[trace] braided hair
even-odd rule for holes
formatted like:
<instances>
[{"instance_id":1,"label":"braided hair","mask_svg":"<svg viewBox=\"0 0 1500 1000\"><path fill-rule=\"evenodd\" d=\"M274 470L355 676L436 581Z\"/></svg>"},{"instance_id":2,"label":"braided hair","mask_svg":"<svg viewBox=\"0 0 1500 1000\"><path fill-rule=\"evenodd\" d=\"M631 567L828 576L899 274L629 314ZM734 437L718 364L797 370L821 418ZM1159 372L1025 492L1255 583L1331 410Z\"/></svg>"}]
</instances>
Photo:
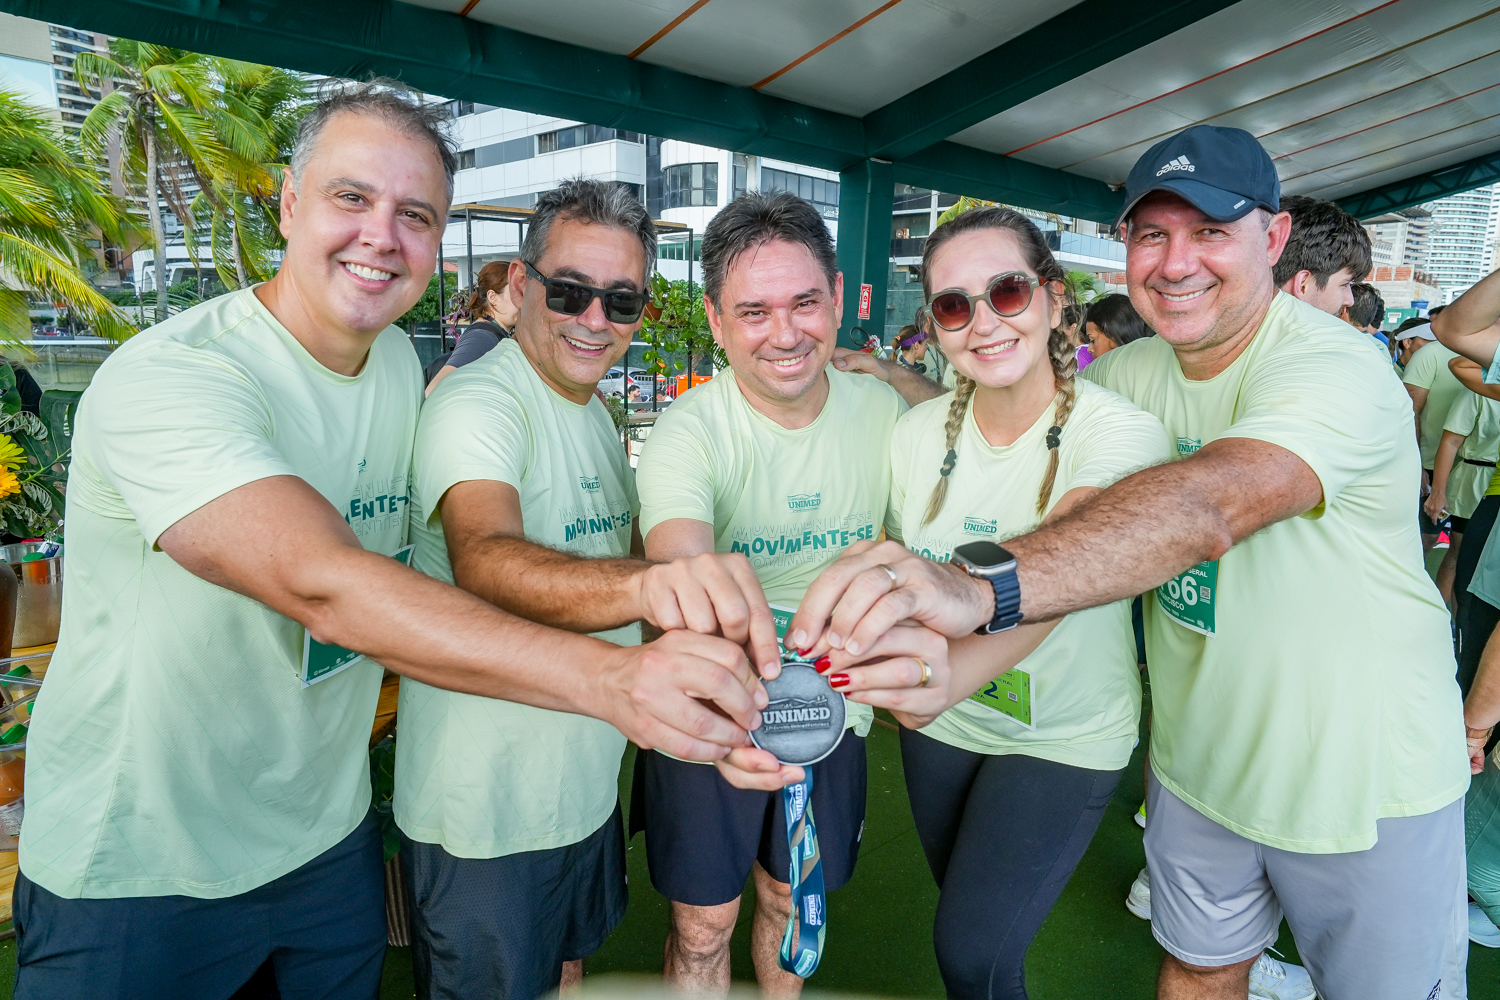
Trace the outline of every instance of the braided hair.
<instances>
[{"instance_id":1,"label":"braided hair","mask_svg":"<svg viewBox=\"0 0 1500 1000\"><path fill-rule=\"evenodd\" d=\"M1028 265L1042 282L1063 282L1064 271L1051 252L1042 233L1029 218L1011 209L996 207L985 207L970 210L941 225L928 237L924 247L922 273L925 296L932 296L930 273L937 253L945 243L965 232L990 229L1008 232L1015 238ZM1076 401L1075 377L1077 369L1075 350L1063 328L1051 329L1048 342L1048 351L1057 391L1053 424L1045 435L1049 458L1035 509L1039 516L1044 513L1053 493L1058 466L1061 435ZM926 525L934 520L944 505L950 476L956 466L958 437L977 384L959 372L945 425L946 453L922 523ZM1044 294L1054 294L1044 283L1037 291ZM1064 290L1064 307L1069 304Z\"/></svg>"}]
</instances>

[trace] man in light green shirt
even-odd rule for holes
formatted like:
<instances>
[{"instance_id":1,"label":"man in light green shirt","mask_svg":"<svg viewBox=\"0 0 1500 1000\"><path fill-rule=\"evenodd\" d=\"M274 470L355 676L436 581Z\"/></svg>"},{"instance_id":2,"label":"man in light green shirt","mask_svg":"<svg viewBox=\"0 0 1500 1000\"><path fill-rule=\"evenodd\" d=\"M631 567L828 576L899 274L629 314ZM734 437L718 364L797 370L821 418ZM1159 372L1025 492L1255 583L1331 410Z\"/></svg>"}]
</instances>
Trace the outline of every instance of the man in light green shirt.
<instances>
[{"instance_id":1,"label":"man in light green shirt","mask_svg":"<svg viewBox=\"0 0 1500 1000\"><path fill-rule=\"evenodd\" d=\"M716 340L728 356L731 369L678 398L658 421L641 456L638 475L647 556L657 560L711 553L741 553L750 560L772 606L793 611L818 571L854 543L875 539L884 521L890 486L889 435L906 404L881 380L851 375L829 367L839 323L842 284L826 226L814 206L792 195L747 194L722 209L703 235L706 309ZM711 770L658 753L642 753L638 758L631 829L644 828L653 885L673 902L664 973L671 984L695 992L725 992L729 985L729 946L746 877L753 871L758 896L751 943L757 978L766 992L784 996L800 990L802 979L778 966L777 946L791 906L781 794L732 786ZM873 719L869 706L848 704L849 732L818 768L811 796L828 891L842 886L852 874L863 822L866 778L863 739Z\"/></svg>"},{"instance_id":2,"label":"man in light green shirt","mask_svg":"<svg viewBox=\"0 0 1500 1000\"><path fill-rule=\"evenodd\" d=\"M1449 369L1448 362L1459 355L1440 343L1430 340L1414 352L1404 369L1402 378L1416 416L1416 424L1423 475L1423 497L1419 499L1419 519L1425 553L1435 545L1443 525L1428 518L1420 505L1430 484L1434 463L1449 410L1465 390ZM1456 550L1450 546L1450 558L1456 558Z\"/></svg>"},{"instance_id":3,"label":"man in light green shirt","mask_svg":"<svg viewBox=\"0 0 1500 1000\"><path fill-rule=\"evenodd\" d=\"M835 644L834 667L855 659L896 622L910 617L948 636L1048 619L1156 588L1144 601L1154 710L1146 840L1153 933L1167 950L1158 995L1172 997L1245 996L1250 967L1287 918L1319 996L1462 996L1465 957L1462 799L1469 779L1446 611L1424 569L1408 500L1421 469L1407 401L1377 357L1339 321L1277 291L1270 271L1289 234L1273 163L1255 139L1241 130L1197 125L1156 145L1139 160L1126 185L1127 274L1132 301L1158 335L1110 352L1084 373L1162 420L1180 460L1130 475L1054 523L1005 542L1000 559L965 573L884 544L848 555L811 587L788 636L816 652ZM871 703L944 698L944 692L900 690Z\"/></svg>"},{"instance_id":4,"label":"man in light green shirt","mask_svg":"<svg viewBox=\"0 0 1500 1000\"><path fill-rule=\"evenodd\" d=\"M656 248L654 224L632 192L608 182L575 179L541 196L509 278L511 299L521 305L513 339L444 379L423 407L414 453L412 515L415 568L534 621L626 646L639 644L641 619L657 627L682 628L688 616L709 615L698 631L710 631L715 621L758 618L764 659L778 658L772 621L754 576L744 557L710 555L668 566L629 558L641 550L634 477L616 429L595 388L638 331ZM626 899L623 831L617 803L617 780L626 738L608 722L579 714L465 694L407 679L401 685L393 812L404 835L402 872L413 904L413 964L422 995L530 1000L580 979L582 958L596 950L623 915Z\"/></svg>"},{"instance_id":5,"label":"man in light green shirt","mask_svg":"<svg viewBox=\"0 0 1500 1000\"><path fill-rule=\"evenodd\" d=\"M742 744L765 696L735 641L675 633L653 651L533 625L400 564L411 494L408 474L421 390L420 366L404 333L389 324L417 302L435 268L456 162L440 111L374 84L354 85L307 111L279 203L287 256L271 282L211 300L129 340L100 368L79 409L68 493L69 576L60 637L29 731L27 799L15 896L19 996L230 996L268 962L285 996L375 995L385 954L380 829L370 809L368 742L384 666L432 685L601 718L636 740L709 761ZM694 700L707 694L725 710L726 718Z\"/></svg>"}]
</instances>

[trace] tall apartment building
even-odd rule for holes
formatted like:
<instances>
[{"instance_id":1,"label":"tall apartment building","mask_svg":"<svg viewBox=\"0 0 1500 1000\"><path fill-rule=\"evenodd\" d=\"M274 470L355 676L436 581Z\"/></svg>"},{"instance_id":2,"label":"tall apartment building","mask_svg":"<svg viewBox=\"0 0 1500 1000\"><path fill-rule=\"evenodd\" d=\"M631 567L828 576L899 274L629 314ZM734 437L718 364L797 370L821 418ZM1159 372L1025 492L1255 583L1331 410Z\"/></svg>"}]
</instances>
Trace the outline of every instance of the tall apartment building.
<instances>
[{"instance_id":1,"label":"tall apartment building","mask_svg":"<svg viewBox=\"0 0 1500 1000\"><path fill-rule=\"evenodd\" d=\"M1372 255L1376 266L1398 267L1402 266L1425 270L1431 242L1438 227L1430 206L1415 206L1369 219L1364 225L1372 241Z\"/></svg>"},{"instance_id":2,"label":"tall apartment building","mask_svg":"<svg viewBox=\"0 0 1500 1000\"><path fill-rule=\"evenodd\" d=\"M91 110L97 105L100 96L98 90L85 89L75 78L73 64L77 55L83 52L107 52L109 36L99 33L88 32L48 23L49 45L60 114L64 127L76 134Z\"/></svg>"},{"instance_id":3,"label":"tall apartment building","mask_svg":"<svg viewBox=\"0 0 1500 1000\"><path fill-rule=\"evenodd\" d=\"M1433 277L1436 285L1445 289L1470 286L1493 271L1496 265L1495 247L1500 226L1500 183L1451 196L1429 204L1438 228L1430 242L1426 269Z\"/></svg>"},{"instance_id":4,"label":"tall apartment building","mask_svg":"<svg viewBox=\"0 0 1500 1000\"><path fill-rule=\"evenodd\" d=\"M76 135L88 113L98 102L98 95L84 90L74 78L73 61L83 51L104 52L107 48L109 36L8 14L0 14L0 88L20 92L32 98L35 103L53 110L64 127Z\"/></svg>"}]
</instances>

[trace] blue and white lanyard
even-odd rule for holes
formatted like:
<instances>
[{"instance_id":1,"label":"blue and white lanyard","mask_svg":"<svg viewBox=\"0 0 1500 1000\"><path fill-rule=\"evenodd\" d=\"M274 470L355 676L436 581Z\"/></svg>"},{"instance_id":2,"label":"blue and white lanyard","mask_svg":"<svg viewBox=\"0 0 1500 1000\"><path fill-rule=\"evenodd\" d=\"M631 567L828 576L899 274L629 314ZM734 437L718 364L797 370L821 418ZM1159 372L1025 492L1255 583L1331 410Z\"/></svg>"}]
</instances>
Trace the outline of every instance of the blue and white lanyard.
<instances>
[{"instance_id":1,"label":"blue and white lanyard","mask_svg":"<svg viewBox=\"0 0 1500 1000\"><path fill-rule=\"evenodd\" d=\"M806 766L803 781L782 788L785 822L790 859L789 883L794 906L782 939L779 962L783 969L805 979L817 969L823 951L826 929L826 913L824 877L811 800L814 779L812 767ZM796 938L796 953L794 958L793 949L794 934Z\"/></svg>"}]
</instances>

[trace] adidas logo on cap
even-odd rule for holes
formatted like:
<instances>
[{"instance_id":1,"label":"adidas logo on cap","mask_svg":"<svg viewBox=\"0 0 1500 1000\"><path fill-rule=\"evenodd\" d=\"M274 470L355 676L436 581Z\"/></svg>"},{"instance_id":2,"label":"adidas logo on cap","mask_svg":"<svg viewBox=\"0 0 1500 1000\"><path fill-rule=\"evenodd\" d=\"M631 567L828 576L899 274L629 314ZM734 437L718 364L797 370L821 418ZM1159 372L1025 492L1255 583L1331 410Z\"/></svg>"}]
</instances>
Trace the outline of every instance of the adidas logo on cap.
<instances>
[{"instance_id":1,"label":"adidas logo on cap","mask_svg":"<svg viewBox=\"0 0 1500 1000\"><path fill-rule=\"evenodd\" d=\"M1157 171L1155 176L1159 177L1169 172L1178 171L1195 172L1195 167L1184 155L1171 160Z\"/></svg>"}]
</instances>

